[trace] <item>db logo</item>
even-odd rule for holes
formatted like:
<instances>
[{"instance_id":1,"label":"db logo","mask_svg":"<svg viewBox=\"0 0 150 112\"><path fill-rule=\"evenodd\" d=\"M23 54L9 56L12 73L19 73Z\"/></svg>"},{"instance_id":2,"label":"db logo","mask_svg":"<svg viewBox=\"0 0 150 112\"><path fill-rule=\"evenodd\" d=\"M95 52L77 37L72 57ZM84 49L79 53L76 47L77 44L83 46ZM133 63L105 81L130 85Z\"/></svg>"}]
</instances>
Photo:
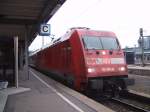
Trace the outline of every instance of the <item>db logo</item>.
<instances>
[{"instance_id":1,"label":"db logo","mask_svg":"<svg viewBox=\"0 0 150 112\"><path fill-rule=\"evenodd\" d=\"M43 36L49 36L50 34L50 24L41 24L40 29L40 35Z\"/></svg>"},{"instance_id":2,"label":"db logo","mask_svg":"<svg viewBox=\"0 0 150 112\"><path fill-rule=\"evenodd\" d=\"M110 64L111 62L109 58L104 58L102 62L104 64Z\"/></svg>"}]
</instances>

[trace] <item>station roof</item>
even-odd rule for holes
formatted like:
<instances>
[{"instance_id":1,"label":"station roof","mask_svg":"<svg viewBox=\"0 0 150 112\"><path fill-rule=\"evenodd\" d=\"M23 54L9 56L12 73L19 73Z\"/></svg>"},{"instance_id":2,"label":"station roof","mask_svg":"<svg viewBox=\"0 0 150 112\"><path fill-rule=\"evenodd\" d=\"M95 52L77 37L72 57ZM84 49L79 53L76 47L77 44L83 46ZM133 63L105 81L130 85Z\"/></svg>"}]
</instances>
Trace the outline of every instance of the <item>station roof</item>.
<instances>
[{"instance_id":1,"label":"station roof","mask_svg":"<svg viewBox=\"0 0 150 112\"><path fill-rule=\"evenodd\" d=\"M65 1L66 0L1 0L0 3L0 38L18 36L20 40L24 40L24 36L27 29L28 29L29 39L30 41L34 39L36 37L40 23L46 23L55 13L61 6Z\"/></svg>"}]
</instances>

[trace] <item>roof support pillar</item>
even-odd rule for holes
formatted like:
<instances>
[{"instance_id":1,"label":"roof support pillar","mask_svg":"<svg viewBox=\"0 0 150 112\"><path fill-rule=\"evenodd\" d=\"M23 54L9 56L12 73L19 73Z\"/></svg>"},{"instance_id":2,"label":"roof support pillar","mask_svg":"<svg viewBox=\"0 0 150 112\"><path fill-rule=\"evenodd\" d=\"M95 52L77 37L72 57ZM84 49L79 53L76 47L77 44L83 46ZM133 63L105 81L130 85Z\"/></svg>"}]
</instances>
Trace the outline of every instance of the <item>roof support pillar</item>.
<instances>
[{"instance_id":1,"label":"roof support pillar","mask_svg":"<svg viewBox=\"0 0 150 112\"><path fill-rule=\"evenodd\" d=\"M15 63L15 85L17 89L18 87L18 36L14 37L14 49Z\"/></svg>"},{"instance_id":2,"label":"roof support pillar","mask_svg":"<svg viewBox=\"0 0 150 112\"><path fill-rule=\"evenodd\" d=\"M23 69L23 58L24 54L22 53L24 53L23 48L20 44L20 48L19 52L20 50L19 59L19 66L22 71Z\"/></svg>"},{"instance_id":3,"label":"roof support pillar","mask_svg":"<svg viewBox=\"0 0 150 112\"><path fill-rule=\"evenodd\" d=\"M28 50L28 44L29 40L28 35L28 27L26 27L25 38L25 68L28 79L29 81L29 67L28 64L29 66L28 59L29 55Z\"/></svg>"}]
</instances>

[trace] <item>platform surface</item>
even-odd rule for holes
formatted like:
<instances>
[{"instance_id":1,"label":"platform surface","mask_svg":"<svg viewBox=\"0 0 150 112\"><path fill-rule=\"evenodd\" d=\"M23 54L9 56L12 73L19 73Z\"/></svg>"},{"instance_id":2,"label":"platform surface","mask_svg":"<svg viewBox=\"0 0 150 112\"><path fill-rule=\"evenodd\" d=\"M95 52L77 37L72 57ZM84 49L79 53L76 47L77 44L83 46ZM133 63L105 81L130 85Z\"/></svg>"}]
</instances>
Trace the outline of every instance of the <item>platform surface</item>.
<instances>
[{"instance_id":1,"label":"platform surface","mask_svg":"<svg viewBox=\"0 0 150 112\"><path fill-rule=\"evenodd\" d=\"M148 76L137 75L133 74L129 74L129 78L133 78L135 80L135 84L131 86L130 86L127 88L135 91L139 93L148 94L145 96L150 95L150 77Z\"/></svg>"},{"instance_id":2,"label":"platform surface","mask_svg":"<svg viewBox=\"0 0 150 112\"><path fill-rule=\"evenodd\" d=\"M4 110L5 105L7 101L8 96L11 95L12 95L25 92L30 91L30 88L26 88L20 87L18 88L14 87L10 87L12 88L1 89L0 92L0 112L3 112Z\"/></svg>"},{"instance_id":3,"label":"platform surface","mask_svg":"<svg viewBox=\"0 0 150 112\"><path fill-rule=\"evenodd\" d=\"M130 65L128 65L128 69L133 69L146 70L150 70L150 65L142 67L143 66Z\"/></svg>"},{"instance_id":4,"label":"platform surface","mask_svg":"<svg viewBox=\"0 0 150 112\"><path fill-rule=\"evenodd\" d=\"M55 81L53 81L40 73L32 69L30 69L29 74L29 81L27 77L23 72L19 77L19 86L27 88L31 88L31 90L27 92L18 94L10 95L9 96L5 107L4 112L113 112L113 111L94 101L87 98L87 97L80 95L76 92L71 90L70 89L63 86L59 86L62 84L59 84ZM76 95L78 97L73 97ZM76 98L79 97L80 99ZM65 92L68 91L70 92ZM90 105L93 104L95 105Z\"/></svg>"}]
</instances>

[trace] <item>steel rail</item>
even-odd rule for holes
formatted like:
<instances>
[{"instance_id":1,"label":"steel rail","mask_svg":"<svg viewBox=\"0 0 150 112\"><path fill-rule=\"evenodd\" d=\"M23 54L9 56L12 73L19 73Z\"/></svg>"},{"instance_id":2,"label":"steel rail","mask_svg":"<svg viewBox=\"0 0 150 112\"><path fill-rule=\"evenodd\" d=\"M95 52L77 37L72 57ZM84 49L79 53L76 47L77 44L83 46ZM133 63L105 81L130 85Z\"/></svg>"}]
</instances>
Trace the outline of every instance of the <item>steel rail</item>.
<instances>
[{"instance_id":1,"label":"steel rail","mask_svg":"<svg viewBox=\"0 0 150 112\"><path fill-rule=\"evenodd\" d=\"M137 112L150 112L150 111L137 106L135 106L135 105L124 102L116 98L111 98L111 101L113 101L120 104L124 105L131 109L136 111Z\"/></svg>"},{"instance_id":2,"label":"steel rail","mask_svg":"<svg viewBox=\"0 0 150 112\"><path fill-rule=\"evenodd\" d=\"M133 99L141 102L148 103L150 102L150 98L148 97L139 95L134 93L128 92L127 91L126 95L123 95L123 97L125 97Z\"/></svg>"}]
</instances>

